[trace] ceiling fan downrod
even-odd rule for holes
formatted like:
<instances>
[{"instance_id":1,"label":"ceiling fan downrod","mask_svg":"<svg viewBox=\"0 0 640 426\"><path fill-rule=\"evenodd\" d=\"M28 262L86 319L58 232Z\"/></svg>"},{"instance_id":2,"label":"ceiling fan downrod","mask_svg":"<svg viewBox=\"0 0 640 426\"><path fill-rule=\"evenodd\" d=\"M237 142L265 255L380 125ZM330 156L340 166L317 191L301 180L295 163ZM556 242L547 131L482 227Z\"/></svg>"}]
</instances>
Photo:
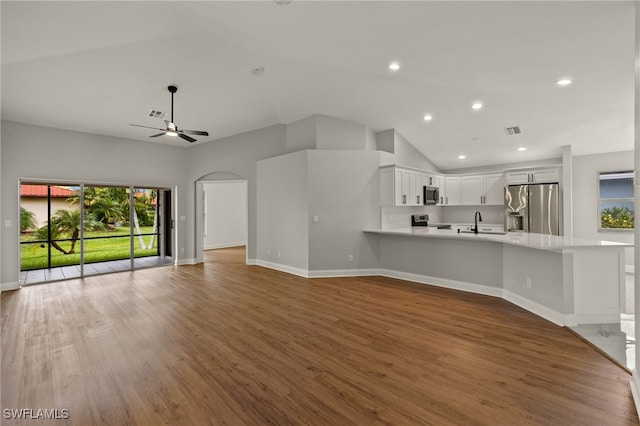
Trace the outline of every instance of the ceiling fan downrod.
<instances>
[{"instance_id":1,"label":"ceiling fan downrod","mask_svg":"<svg viewBox=\"0 0 640 426\"><path fill-rule=\"evenodd\" d=\"M175 123L174 118L174 112L173 114L174 106L174 96L173 96L177 91L177 87L172 85L170 85L169 87L168 85L168 90L171 94L171 123Z\"/></svg>"}]
</instances>

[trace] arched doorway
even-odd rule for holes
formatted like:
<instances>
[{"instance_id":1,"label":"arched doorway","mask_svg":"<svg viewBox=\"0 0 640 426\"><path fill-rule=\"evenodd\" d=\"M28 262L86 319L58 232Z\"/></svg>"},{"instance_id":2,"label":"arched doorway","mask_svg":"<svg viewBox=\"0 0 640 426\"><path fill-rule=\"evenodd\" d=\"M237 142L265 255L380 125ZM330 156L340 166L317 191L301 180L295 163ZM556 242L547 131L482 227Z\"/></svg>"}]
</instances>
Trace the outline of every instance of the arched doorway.
<instances>
[{"instance_id":1,"label":"arched doorway","mask_svg":"<svg viewBox=\"0 0 640 426\"><path fill-rule=\"evenodd\" d=\"M196 180L195 187L195 263L202 263L204 260L204 252L207 247L205 243L205 237L210 234L207 223L208 208L214 200L208 199L208 191L206 191L207 186L214 184L231 184L244 183L244 185L238 185L234 186L234 190L238 190L242 192L239 196L244 198L243 210L234 216L236 221L240 217L243 223L245 234L248 234L248 180L244 177L231 172L221 171L217 171L205 175ZM246 256L248 257L248 250Z\"/></svg>"}]
</instances>

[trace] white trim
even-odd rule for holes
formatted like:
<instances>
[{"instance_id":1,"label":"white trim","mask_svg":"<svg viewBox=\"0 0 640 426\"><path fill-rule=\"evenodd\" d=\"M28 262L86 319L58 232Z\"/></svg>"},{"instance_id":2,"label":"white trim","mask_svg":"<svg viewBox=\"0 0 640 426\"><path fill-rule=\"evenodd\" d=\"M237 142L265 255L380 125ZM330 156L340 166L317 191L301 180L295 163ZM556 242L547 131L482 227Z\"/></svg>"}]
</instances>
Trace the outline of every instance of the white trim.
<instances>
[{"instance_id":1,"label":"white trim","mask_svg":"<svg viewBox=\"0 0 640 426\"><path fill-rule=\"evenodd\" d=\"M176 262L176 265L180 266L185 265L193 265L197 264L197 259L193 258L186 258L182 259L178 259Z\"/></svg>"},{"instance_id":2,"label":"white trim","mask_svg":"<svg viewBox=\"0 0 640 426\"><path fill-rule=\"evenodd\" d=\"M634 265L625 265L625 273L628 274L633 274L635 273L635 269Z\"/></svg>"},{"instance_id":3,"label":"white trim","mask_svg":"<svg viewBox=\"0 0 640 426\"><path fill-rule=\"evenodd\" d=\"M638 370L634 369L630 382L629 382L632 393L633 398L637 412L640 413L640 385L638 377Z\"/></svg>"},{"instance_id":4,"label":"white trim","mask_svg":"<svg viewBox=\"0 0 640 426\"><path fill-rule=\"evenodd\" d=\"M0 283L0 292L8 291L13 290L17 290L21 288L22 287L20 283L21 282L14 282Z\"/></svg>"},{"instance_id":5,"label":"white trim","mask_svg":"<svg viewBox=\"0 0 640 426\"><path fill-rule=\"evenodd\" d=\"M507 290L502 290L502 298L526 310L552 322L557 325L562 326L573 326L577 325L577 319L575 315L571 314L563 314L512 292Z\"/></svg>"},{"instance_id":6,"label":"white trim","mask_svg":"<svg viewBox=\"0 0 640 426\"><path fill-rule=\"evenodd\" d=\"M460 281L409 273L395 270L380 269L378 274L383 276L393 278L446 288L456 290L485 295L497 297L502 297L502 288L483 285Z\"/></svg>"},{"instance_id":7,"label":"white trim","mask_svg":"<svg viewBox=\"0 0 640 426\"><path fill-rule=\"evenodd\" d=\"M299 268L293 267L287 265L279 264L258 259L256 262L257 265L260 266L295 275L305 278L309 278L309 271L305 270Z\"/></svg>"},{"instance_id":8,"label":"white trim","mask_svg":"<svg viewBox=\"0 0 640 426\"><path fill-rule=\"evenodd\" d=\"M229 248L242 246L246 246L248 242L244 241L243 242L223 243L216 244L204 246L204 250L209 250L225 248Z\"/></svg>"},{"instance_id":9,"label":"white trim","mask_svg":"<svg viewBox=\"0 0 640 426\"><path fill-rule=\"evenodd\" d=\"M255 259L251 259L247 258L246 260L246 264L249 265L258 265L258 261Z\"/></svg>"},{"instance_id":10,"label":"white trim","mask_svg":"<svg viewBox=\"0 0 640 426\"><path fill-rule=\"evenodd\" d=\"M308 272L308 278L326 278L349 277L374 276L381 275L379 269L372 268L374 269L347 269L325 270L314 270Z\"/></svg>"}]
</instances>

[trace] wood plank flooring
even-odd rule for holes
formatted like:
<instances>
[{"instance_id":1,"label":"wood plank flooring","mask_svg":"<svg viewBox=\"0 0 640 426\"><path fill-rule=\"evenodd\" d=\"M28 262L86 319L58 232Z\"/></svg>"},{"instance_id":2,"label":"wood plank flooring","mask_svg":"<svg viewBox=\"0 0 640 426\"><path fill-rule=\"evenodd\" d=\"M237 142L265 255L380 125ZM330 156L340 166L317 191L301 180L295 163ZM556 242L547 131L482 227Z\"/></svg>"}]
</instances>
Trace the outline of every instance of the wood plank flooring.
<instances>
[{"instance_id":1,"label":"wood plank flooring","mask_svg":"<svg viewBox=\"0 0 640 426\"><path fill-rule=\"evenodd\" d=\"M2 424L145 425L276 425L299 424L326 425L638 425L627 374L576 336L503 300L379 277L308 280L244 263L244 249L227 249L207 252L205 265L157 268L28 287L1 295L1 408L69 409L70 419L21 421L1 419Z\"/></svg>"}]
</instances>

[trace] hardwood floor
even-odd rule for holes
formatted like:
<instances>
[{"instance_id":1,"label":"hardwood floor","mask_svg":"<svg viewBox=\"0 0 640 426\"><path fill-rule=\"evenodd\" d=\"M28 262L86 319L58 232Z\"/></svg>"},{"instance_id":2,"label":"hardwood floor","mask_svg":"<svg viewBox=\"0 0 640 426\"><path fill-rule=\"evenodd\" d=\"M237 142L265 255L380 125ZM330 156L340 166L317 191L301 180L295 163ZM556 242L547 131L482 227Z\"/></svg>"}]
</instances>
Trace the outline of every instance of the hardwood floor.
<instances>
[{"instance_id":1,"label":"hardwood floor","mask_svg":"<svg viewBox=\"0 0 640 426\"><path fill-rule=\"evenodd\" d=\"M576 336L503 300L378 277L319 279L309 280L244 263L244 249L227 249L207 252L205 265L157 268L28 287L1 295L2 322L1 395L2 409L69 409L69 420L19 422L2 418L2 424L147 425L219 425L307 424L319 425L418 424L449 425L472 424L503 425L639 425L626 373Z\"/></svg>"}]
</instances>

